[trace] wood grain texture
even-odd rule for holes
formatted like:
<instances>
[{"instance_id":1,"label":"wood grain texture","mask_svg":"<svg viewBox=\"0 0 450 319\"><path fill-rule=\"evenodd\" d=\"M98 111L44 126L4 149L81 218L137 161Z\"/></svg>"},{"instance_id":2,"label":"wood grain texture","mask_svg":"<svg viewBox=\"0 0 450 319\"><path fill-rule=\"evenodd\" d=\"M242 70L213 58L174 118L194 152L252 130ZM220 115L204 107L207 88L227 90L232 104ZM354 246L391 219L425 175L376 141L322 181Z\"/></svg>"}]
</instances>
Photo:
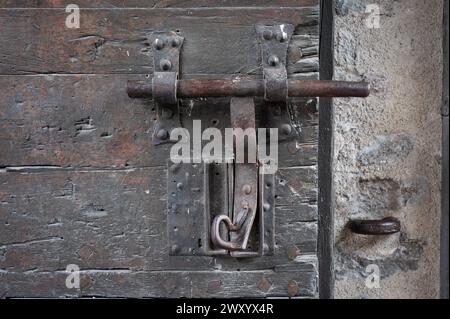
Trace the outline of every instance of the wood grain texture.
<instances>
[{"instance_id":1,"label":"wood grain texture","mask_svg":"<svg viewBox=\"0 0 450 319\"><path fill-rule=\"evenodd\" d=\"M147 74L152 72L152 51L146 35L155 30L175 30L186 39L182 49L182 64L181 73L186 74L252 74L261 73L258 58L258 43L254 27L255 23L273 23L274 19L281 23L293 23L296 27L296 35L308 35L308 30L317 29L318 11L316 7L280 9L272 8L250 9L244 8L237 10L229 8L211 9L142 9L118 10L104 9L83 11L79 29L66 29L65 24L66 14L63 9L54 10L0 9L0 43L10 43L0 47L0 74L73 73L103 74L107 73ZM289 67L294 74L299 68L318 71L317 58L305 58L301 60L290 61ZM300 44L305 43L300 36ZM296 42L292 45L295 52Z\"/></svg>"},{"instance_id":2,"label":"wood grain texture","mask_svg":"<svg viewBox=\"0 0 450 319\"><path fill-rule=\"evenodd\" d=\"M182 54L182 76L218 76L234 74L261 74L258 45L254 32L254 23L292 22L296 27L288 55L289 77L318 79L318 0L290 1L286 0L266 1L228 1L148 1L135 0L125 2L113 0L79 1L82 13L80 30L69 30L64 27L66 1L6 1L0 1L0 192L0 297L106 296L111 297L274 297L278 296L317 297L318 291L318 201L318 114L317 99L294 99L289 102L296 122L302 129L300 139L279 145L280 168L276 178L275 254L262 258L240 259L221 257L170 257L166 229L166 163L170 146L151 146L155 113L152 100L129 100L125 91L127 80L146 80L153 73L151 65L152 53L146 35L156 29L178 30L186 39ZM222 129L229 126L229 99L183 100L180 107L184 127L189 128L194 118ZM67 264L78 264L82 271L82 289L73 291L65 287ZM256 101L257 111L261 109L261 101Z\"/></svg>"},{"instance_id":3,"label":"wood grain texture","mask_svg":"<svg viewBox=\"0 0 450 319\"><path fill-rule=\"evenodd\" d=\"M42 270L57 270L64 263L72 261L88 268L123 268L152 270L190 267L183 262L179 265L170 263L178 258L168 258L167 233L160 230L166 229L166 169L161 167L145 169L105 170L74 170L33 167L0 172L0 249L2 257L0 261L0 269L7 270L24 271L36 269ZM283 193L283 200L279 196L275 205L281 209L290 211L290 219L286 220L285 215L281 214L277 215L276 237L278 242L278 256L264 265L269 268L289 261L281 255L291 245L299 245L304 241L314 241L317 235L316 218L311 211L317 210L314 203L302 205L296 200L295 212L289 198L297 196L308 202L313 202L315 195L311 196L309 189L299 188L294 194L290 191L283 191L279 186L279 193ZM305 180L314 173L314 169L305 168L279 170L277 185L294 188L295 178L286 179L288 170L290 175ZM207 269L211 268L210 258L191 258L202 262L193 264L194 269L202 264ZM225 266L233 267L233 263L225 262ZM312 249L308 253L316 251Z\"/></svg>"},{"instance_id":4,"label":"wood grain texture","mask_svg":"<svg viewBox=\"0 0 450 319\"><path fill-rule=\"evenodd\" d=\"M296 297L314 297L315 291L316 279L314 272L296 271L298 272L262 271L220 272L188 271L136 272L116 270L86 270L81 273L80 290L66 289L65 280L68 274L64 271L43 273L31 273L26 276L16 273L0 273L0 280L7 284L0 286L0 295L7 295L13 297L41 297L44 291L47 296L59 297L63 296L72 297L99 297L107 295L111 297L132 297L136 298L170 296L174 298L186 297L191 298L231 298L237 295L250 298L283 297L287 296Z\"/></svg>"},{"instance_id":5,"label":"wood grain texture","mask_svg":"<svg viewBox=\"0 0 450 319\"><path fill-rule=\"evenodd\" d=\"M193 8L200 7L256 7L296 7L317 6L317 0L260 0L256 1L252 0L151 0L147 1L137 0L78 0L76 2L80 8L113 8L117 9L126 8L180 8L189 7ZM75 1L67 0L0 0L0 8L64 8Z\"/></svg>"}]
</instances>

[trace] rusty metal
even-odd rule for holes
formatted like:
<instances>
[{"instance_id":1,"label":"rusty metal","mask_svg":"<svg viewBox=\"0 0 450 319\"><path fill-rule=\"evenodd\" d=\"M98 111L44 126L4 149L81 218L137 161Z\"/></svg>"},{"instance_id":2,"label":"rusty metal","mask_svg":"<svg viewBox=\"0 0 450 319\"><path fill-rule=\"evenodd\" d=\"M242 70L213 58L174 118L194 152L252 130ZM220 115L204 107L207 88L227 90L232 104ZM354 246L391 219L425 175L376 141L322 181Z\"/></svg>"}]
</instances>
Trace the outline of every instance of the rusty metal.
<instances>
[{"instance_id":1,"label":"rusty metal","mask_svg":"<svg viewBox=\"0 0 450 319\"><path fill-rule=\"evenodd\" d=\"M358 234L367 235L387 235L397 233L401 231L401 225L399 220L393 217L388 217L381 220L354 220L350 221L349 226L351 231Z\"/></svg>"},{"instance_id":2,"label":"rusty metal","mask_svg":"<svg viewBox=\"0 0 450 319\"><path fill-rule=\"evenodd\" d=\"M223 78L219 79L215 78L207 79L179 79L177 82L177 94L178 98L225 97L264 96L265 92L264 87L264 80L247 76L245 77L238 76L231 78ZM367 97L370 93L370 84L366 82L333 81L329 80L310 80L288 79L288 97ZM139 81L129 81L127 85L127 92L130 98L153 98L151 82Z\"/></svg>"},{"instance_id":3,"label":"rusty metal","mask_svg":"<svg viewBox=\"0 0 450 319\"><path fill-rule=\"evenodd\" d=\"M218 214L213 210L219 209L229 212L228 200L230 195L226 188L229 182L227 178L228 164L205 164L176 163L169 162L167 173L168 187L167 185L168 199L167 229L169 244L169 254L173 256L204 256L227 255L229 254L228 250L222 249L215 249L210 243L210 227L212 219ZM221 189L217 183L226 184L218 194L210 194L210 189ZM219 171L223 176L220 181L214 181L215 175ZM225 237L228 233L219 228L215 231ZM214 209L210 200L214 195ZM215 183L214 187L211 183Z\"/></svg>"},{"instance_id":4,"label":"rusty metal","mask_svg":"<svg viewBox=\"0 0 450 319\"><path fill-rule=\"evenodd\" d=\"M290 24L284 24L271 26L263 25L258 25L255 27L260 39L261 57L261 63L263 70L264 92L264 96L267 101L282 102L286 102L288 95L288 90L286 64L287 53L289 42L294 30L294 26ZM272 34L271 38L266 35Z\"/></svg>"},{"instance_id":5,"label":"rusty metal","mask_svg":"<svg viewBox=\"0 0 450 319\"><path fill-rule=\"evenodd\" d=\"M275 237L274 231L275 227L274 221L275 211L275 175L262 172L264 168L260 165L259 186L259 233L260 231L259 237L260 241L259 246L261 255L274 255Z\"/></svg>"},{"instance_id":6,"label":"rusty metal","mask_svg":"<svg viewBox=\"0 0 450 319\"><path fill-rule=\"evenodd\" d=\"M294 30L294 26L290 24L272 25L271 26L263 25L256 25L256 31L260 39L261 65L263 70L264 98L266 102L263 107L263 112L264 116L262 121L264 126L277 129L283 133L278 135L278 141L280 142L293 140L299 137L300 128L295 126L291 121L292 117L287 103L289 94L286 64L287 60L287 53L290 40ZM264 34L271 33L273 36L269 38Z\"/></svg>"},{"instance_id":7,"label":"rusty metal","mask_svg":"<svg viewBox=\"0 0 450 319\"><path fill-rule=\"evenodd\" d=\"M229 231L234 232L241 230L241 225L235 225L228 215L217 215L213 221L211 229L211 240L216 247L232 251L241 249L241 243L234 241L229 241L222 239L222 235L220 233L220 227L221 223L224 223Z\"/></svg>"},{"instance_id":8,"label":"rusty metal","mask_svg":"<svg viewBox=\"0 0 450 319\"><path fill-rule=\"evenodd\" d=\"M287 72L285 66L281 67L273 67L264 69L264 87L265 93L264 98L268 101L275 101L282 102L286 103L288 97L288 93Z\"/></svg>"},{"instance_id":9,"label":"rusty metal","mask_svg":"<svg viewBox=\"0 0 450 319\"><path fill-rule=\"evenodd\" d=\"M152 90L154 93L153 97L156 102L163 105L163 106L168 104L172 105L177 104L177 96L176 92L177 80L177 72L155 72L152 82Z\"/></svg>"},{"instance_id":10,"label":"rusty metal","mask_svg":"<svg viewBox=\"0 0 450 319\"><path fill-rule=\"evenodd\" d=\"M241 250L246 250L251 230L257 213L258 197L258 167L256 162L234 163L234 186L233 211L231 219L228 215L219 215L214 218L211 228L211 240L217 248L223 248L232 251ZM255 110L253 98L241 98L233 97L230 102L230 107L231 123L233 128L245 130L250 129L247 133L247 150L254 151L256 157L256 151ZM230 230L230 239L229 241L222 238L219 232L221 222ZM236 144L237 136L235 136L235 148ZM253 255L258 253L250 252ZM241 140L244 141L243 135Z\"/></svg>"},{"instance_id":11,"label":"rusty metal","mask_svg":"<svg viewBox=\"0 0 450 319\"><path fill-rule=\"evenodd\" d=\"M170 132L173 128L182 126L179 117L179 113L177 95L177 88L179 68L179 60L181 47L184 39L174 32L155 32L149 37L153 44L153 61L154 75L150 86L156 106L157 118L152 138L153 144L157 145L165 143L175 142L170 139Z\"/></svg>"}]
</instances>

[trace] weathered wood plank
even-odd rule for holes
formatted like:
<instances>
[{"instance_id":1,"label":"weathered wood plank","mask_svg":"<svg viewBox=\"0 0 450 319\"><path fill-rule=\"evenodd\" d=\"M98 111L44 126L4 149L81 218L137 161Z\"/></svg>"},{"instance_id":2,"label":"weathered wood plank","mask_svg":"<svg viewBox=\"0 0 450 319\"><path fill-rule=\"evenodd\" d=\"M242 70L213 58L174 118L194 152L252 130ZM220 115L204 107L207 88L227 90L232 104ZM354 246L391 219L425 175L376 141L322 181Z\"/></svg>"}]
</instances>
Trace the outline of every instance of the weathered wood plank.
<instances>
[{"instance_id":1,"label":"weathered wood plank","mask_svg":"<svg viewBox=\"0 0 450 319\"><path fill-rule=\"evenodd\" d=\"M317 201L318 184L317 173L317 166L310 166L312 167L292 168L280 169L277 174L276 179L276 195L277 203L282 206L297 205L301 203L316 203Z\"/></svg>"},{"instance_id":2,"label":"weathered wood plank","mask_svg":"<svg viewBox=\"0 0 450 319\"><path fill-rule=\"evenodd\" d=\"M0 76L0 99L2 107L0 113L0 166L51 165L69 167L140 167L165 165L169 155L170 145L152 146L151 141L155 115L153 102L149 100L137 100L129 99L125 91L128 75L47 75L45 76ZM317 113L303 100L297 100L295 105L297 121L304 127L299 141L279 144L280 166L314 165L317 161L317 140L318 136ZM183 125L189 127L192 120L201 119L203 128L214 126L223 129L229 126L229 99L215 100L185 100L182 105ZM133 78L146 79L146 75L133 75Z\"/></svg>"},{"instance_id":3,"label":"weathered wood plank","mask_svg":"<svg viewBox=\"0 0 450 319\"><path fill-rule=\"evenodd\" d=\"M318 6L305 8L264 8L176 9L136 9L122 10L106 9L82 10L80 29L66 29L65 24L66 14L64 9L0 9L0 43L9 43L0 47L0 74L73 73L131 73L147 74L152 72L152 52L147 37L148 33L157 30L178 30L186 39L182 51L182 74L251 74L260 73L258 40L255 34L254 24L259 23L274 23L274 19L278 22L291 23L296 26L296 35L291 44L288 65L290 73L318 71L317 45L315 43L318 33Z\"/></svg>"},{"instance_id":4,"label":"weathered wood plank","mask_svg":"<svg viewBox=\"0 0 450 319\"><path fill-rule=\"evenodd\" d=\"M317 282L316 273L312 272L267 271L215 272L193 272L183 271L137 272L106 270L81 270L80 290L66 288L65 281L68 275L65 271L38 273L40 272L18 273L0 273L0 296L11 297L59 297L63 296L76 297L102 296L113 297L165 297L178 298L183 297L200 298L228 298L237 296L246 297L315 297L317 289Z\"/></svg>"},{"instance_id":5,"label":"weathered wood plank","mask_svg":"<svg viewBox=\"0 0 450 319\"><path fill-rule=\"evenodd\" d=\"M262 7L300 7L313 6L317 5L317 0L233 0L152 0L148 1L136 0L78 0L76 2L80 8L158 8L211 7ZM64 8L69 4L75 3L71 0L0 0L0 8Z\"/></svg>"},{"instance_id":6,"label":"weathered wood plank","mask_svg":"<svg viewBox=\"0 0 450 319\"><path fill-rule=\"evenodd\" d=\"M186 39L182 57L182 76L245 74L260 74L258 46L254 31L254 23L294 23L296 30L289 48L288 61L289 77L318 78L318 0L285 1L258 1L257 8L254 1L240 0L205 1L201 0L171 1L127 1L109 0L79 1L82 11L81 28L69 30L64 27L66 1L22 1L0 0L0 44L0 63L0 178L0 297L116 296L121 297L267 297L286 296L317 297L317 144L318 124L317 99L297 99L292 101L293 116L303 129L299 140L280 144L280 167L294 167L278 170L277 179L275 254L264 258L238 259L223 257L170 257L168 251L166 227L167 201L165 165L170 146L153 147L149 141L153 130L154 109L151 101L129 100L125 93L126 80L146 79L152 72L152 53L146 35L154 30L178 30ZM229 117L227 100L187 100L182 102L183 124L188 128L192 119L201 119L222 129L228 127ZM83 270L81 291L67 290L65 267L73 262ZM206 6L221 8L183 9L183 7ZM180 7L176 9L154 9L159 7ZM307 5L311 8L286 8ZM234 6L249 8L223 8Z\"/></svg>"},{"instance_id":7,"label":"weathered wood plank","mask_svg":"<svg viewBox=\"0 0 450 319\"><path fill-rule=\"evenodd\" d=\"M298 271L315 269L314 263L306 265L301 261L295 261L296 256L316 252L317 220L311 217L318 208L313 205L299 204L297 197L312 202L315 198L306 199L311 195L309 190L299 187L295 196L285 190L277 203L275 238L276 242L275 256L271 257L238 260L224 257L170 257L166 230L167 200L165 167L147 169L74 171L61 169L37 168L19 169L15 172L0 172L0 272L58 271L72 263L86 269L123 269L132 271L155 270L237 270L270 269L291 264ZM308 168L279 170L279 181L289 175L305 181L313 172Z\"/></svg>"},{"instance_id":8,"label":"weathered wood plank","mask_svg":"<svg viewBox=\"0 0 450 319\"><path fill-rule=\"evenodd\" d=\"M125 93L126 77L80 76L62 76L16 77L2 76L0 79L2 107L0 111L0 166L38 165L83 166L100 167L104 166L123 167L130 165L152 166L164 163L167 158L167 147L160 147L160 152L156 152L150 145L154 116L153 104L138 100L130 100Z\"/></svg>"}]
</instances>

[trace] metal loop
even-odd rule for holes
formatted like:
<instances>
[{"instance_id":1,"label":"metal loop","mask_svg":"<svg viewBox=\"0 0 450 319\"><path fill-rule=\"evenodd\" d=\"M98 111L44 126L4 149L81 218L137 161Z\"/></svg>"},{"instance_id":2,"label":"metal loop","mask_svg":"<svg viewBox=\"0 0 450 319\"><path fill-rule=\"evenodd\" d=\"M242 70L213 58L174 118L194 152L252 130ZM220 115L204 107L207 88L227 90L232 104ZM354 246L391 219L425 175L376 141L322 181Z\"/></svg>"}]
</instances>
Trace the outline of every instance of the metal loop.
<instances>
[{"instance_id":1,"label":"metal loop","mask_svg":"<svg viewBox=\"0 0 450 319\"><path fill-rule=\"evenodd\" d=\"M170 104L172 105L177 104L177 72L155 72L153 77L152 84L153 97L155 101L164 105L166 104Z\"/></svg>"},{"instance_id":2,"label":"metal loop","mask_svg":"<svg viewBox=\"0 0 450 319\"><path fill-rule=\"evenodd\" d=\"M400 231L401 227L400 221L397 219L392 217L388 217L381 220L354 220L350 221L350 230L355 233L365 235L387 235L396 233Z\"/></svg>"},{"instance_id":3,"label":"metal loop","mask_svg":"<svg viewBox=\"0 0 450 319\"><path fill-rule=\"evenodd\" d=\"M264 68L264 82L265 98L267 101L280 102L286 102L288 97L288 89L287 72L285 67L286 66L282 65L277 67L268 67Z\"/></svg>"},{"instance_id":4,"label":"metal loop","mask_svg":"<svg viewBox=\"0 0 450 319\"><path fill-rule=\"evenodd\" d=\"M249 208L244 208L241 210L242 216L237 224L234 224L229 216L224 214L216 216L213 221L211 228L211 239L214 245L218 248L223 248L229 250L237 250L242 249L241 245L238 242L223 240L220 234L220 223L224 222L229 231L233 231L235 232L240 230L245 222L248 212Z\"/></svg>"}]
</instances>

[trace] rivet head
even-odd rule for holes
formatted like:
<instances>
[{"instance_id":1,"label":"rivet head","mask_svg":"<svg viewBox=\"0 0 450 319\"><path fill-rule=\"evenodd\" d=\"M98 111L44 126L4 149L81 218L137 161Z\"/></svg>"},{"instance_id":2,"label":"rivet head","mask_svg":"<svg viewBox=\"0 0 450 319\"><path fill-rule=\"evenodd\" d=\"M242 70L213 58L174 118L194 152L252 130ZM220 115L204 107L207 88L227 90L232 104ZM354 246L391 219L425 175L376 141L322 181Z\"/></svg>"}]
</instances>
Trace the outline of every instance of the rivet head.
<instances>
[{"instance_id":1,"label":"rivet head","mask_svg":"<svg viewBox=\"0 0 450 319\"><path fill-rule=\"evenodd\" d=\"M271 40L273 36L273 32L270 30L264 30L262 34L263 35L263 39L267 40Z\"/></svg>"},{"instance_id":2,"label":"rivet head","mask_svg":"<svg viewBox=\"0 0 450 319\"><path fill-rule=\"evenodd\" d=\"M252 187L249 185L247 184L243 186L242 189L243 193L247 194L247 195L251 193L252 191Z\"/></svg>"},{"instance_id":3,"label":"rivet head","mask_svg":"<svg viewBox=\"0 0 450 319\"><path fill-rule=\"evenodd\" d=\"M292 131L292 126L288 124L283 124L281 127L281 131L283 135L290 135Z\"/></svg>"},{"instance_id":4,"label":"rivet head","mask_svg":"<svg viewBox=\"0 0 450 319\"><path fill-rule=\"evenodd\" d=\"M180 39L178 38L173 38L171 41L172 48L173 47L178 47L181 43Z\"/></svg>"},{"instance_id":5,"label":"rivet head","mask_svg":"<svg viewBox=\"0 0 450 319\"><path fill-rule=\"evenodd\" d=\"M279 58L275 55L273 55L268 58L268 64L271 66L277 66L279 63Z\"/></svg>"},{"instance_id":6,"label":"rivet head","mask_svg":"<svg viewBox=\"0 0 450 319\"><path fill-rule=\"evenodd\" d=\"M160 50L164 48L164 42L160 39L158 38L154 40L153 45L155 49Z\"/></svg>"},{"instance_id":7,"label":"rivet head","mask_svg":"<svg viewBox=\"0 0 450 319\"><path fill-rule=\"evenodd\" d=\"M263 210L265 211L269 211L269 210L271 207L272 206L268 203L264 203L263 206Z\"/></svg>"},{"instance_id":8,"label":"rivet head","mask_svg":"<svg viewBox=\"0 0 450 319\"><path fill-rule=\"evenodd\" d=\"M165 71L167 71L171 69L172 65L170 61L166 59L162 59L160 62L160 68Z\"/></svg>"},{"instance_id":9,"label":"rivet head","mask_svg":"<svg viewBox=\"0 0 450 319\"><path fill-rule=\"evenodd\" d=\"M177 189L182 189L183 187L183 183L179 182L181 183L177 183L176 187L177 185Z\"/></svg>"},{"instance_id":10,"label":"rivet head","mask_svg":"<svg viewBox=\"0 0 450 319\"><path fill-rule=\"evenodd\" d=\"M279 42L283 42L287 40L287 34L284 32L279 32L276 34L276 38Z\"/></svg>"},{"instance_id":11,"label":"rivet head","mask_svg":"<svg viewBox=\"0 0 450 319\"><path fill-rule=\"evenodd\" d=\"M158 139L163 140L167 139L169 134L168 134L167 130L163 129L161 129L157 132L156 136Z\"/></svg>"}]
</instances>

